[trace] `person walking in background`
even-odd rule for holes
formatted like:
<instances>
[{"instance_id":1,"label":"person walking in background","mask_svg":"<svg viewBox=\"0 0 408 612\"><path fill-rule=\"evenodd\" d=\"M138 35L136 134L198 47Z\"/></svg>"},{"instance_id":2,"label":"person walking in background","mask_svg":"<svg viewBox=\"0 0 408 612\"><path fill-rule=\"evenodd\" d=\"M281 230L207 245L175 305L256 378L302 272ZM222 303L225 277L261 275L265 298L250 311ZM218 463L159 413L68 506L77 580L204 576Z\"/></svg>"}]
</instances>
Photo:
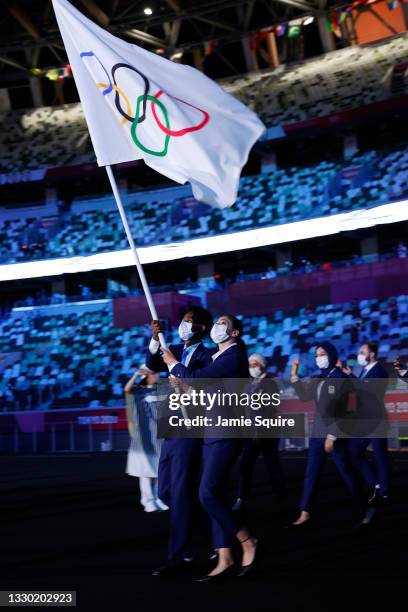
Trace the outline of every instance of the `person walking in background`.
<instances>
[{"instance_id":1,"label":"person walking in background","mask_svg":"<svg viewBox=\"0 0 408 612\"><path fill-rule=\"evenodd\" d=\"M315 359L317 367L320 371L319 375L306 382L302 381L298 376L299 358L295 358L292 363L291 374L291 381L300 399L305 402L314 400L316 406L309 444L306 472L303 491L300 504L300 516L292 525L297 528L305 525L309 522L318 484L328 456L332 454L338 470L352 495L356 500L360 500L360 487L348 455L348 440L338 437L338 421L346 416L349 394L349 385L346 374L336 365L338 361L338 354L336 348L329 342L323 342L317 346Z\"/></svg>"},{"instance_id":2,"label":"person walking in background","mask_svg":"<svg viewBox=\"0 0 408 612\"><path fill-rule=\"evenodd\" d=\"M385 502L389 496L390 478L388 447L388 426L387 415L384 403L384 397L388 382L388 374L377 358L378 346L376 342L366 342L361 345L357 358L357 363L362 367L358 378L354 375L349 367L343 368L343 372L350 378L353 390L357 393L356 425L350 443L350 453L351 461L363 478L369 491L368 501L371 506L361 524L368 524L374 515L376 507ZM367 449L370 444L372 448L374 463L370 462L367 457Z\"/></svg>"},{"instance_id":3,"label":"person walking in background","mask_svg":"<svg viewBox=\"0 0 408 612\"><path fill-rule=\"evenodd\" d=\"M169 509L158 497L158 464L161 445L161 441L157 439L157 385L158 375L143 365L131 378L124 387L128 428L131 439L127 457L126 473L139 479L140 492L141 496L140 500L145 512L155 512ZM141 377L140 382L136 384L137 377Z\"/></svg>"},{"instance_id":4,"label":"person walking in background","mask_svg":"<svg viewBox=\"0 0 408 612\"><path fill-rule=\"evenodd\" d=\"M262 454L276 498L280 500L286 499L286 485L285 478L280 463L279 453L280 437L273 438L257 438L246 440L243 449L240 460L240 471L237 498L232 508L235 511L240 510L244 502L248 499L251 487L253 472L256 462L260 454ZM254 353L248 359L249 371L252 381L250 388L250 393L261 393L267 390L270 395L275 393L279 395L279 387L272 377L268 377L266 370L266 360L264 356L258 353ZM265 379L268 380L266 390L266 383Z\"/></svg>"}]
</instances>

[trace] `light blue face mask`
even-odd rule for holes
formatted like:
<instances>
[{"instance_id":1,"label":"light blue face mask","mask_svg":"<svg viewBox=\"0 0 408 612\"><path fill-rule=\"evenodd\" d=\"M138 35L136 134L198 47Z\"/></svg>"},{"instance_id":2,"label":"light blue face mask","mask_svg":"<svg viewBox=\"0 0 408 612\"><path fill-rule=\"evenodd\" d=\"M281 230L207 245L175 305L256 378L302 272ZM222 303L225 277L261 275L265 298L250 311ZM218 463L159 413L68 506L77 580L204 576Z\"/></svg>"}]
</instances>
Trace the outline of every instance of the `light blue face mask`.
<instances>
[{"instance_id":1,"label":"light blue face mask","mask_svg":"<svg viewBox=\"0 0 408 612\"><path fill-rule=\"evenodd\" d=\"M179 324L178 332L181 339L185 342L190 339L194 336L194 332L192 330L192 326L193 326L192 322L185 321L181 321L180 326Z\"/></svg>"},{"instance_id":2,"label":"light blue face mask","mask_svg":"<svg viewBox=\"0 0 408 612\"><path fill-rule=\"evenodd\" d=\"M223 323L215 323L212 328L210 334L211 339L212 339L215 344L219 344L228 340L230 336L227 332L227 325Z\"/></svg>"},{"instance_id":3,"label":"light blue face mask","mask_svg":"<svg viewBox=\"0 0 408 612\"><path fill-rule=\"evenodd\" d=\"M329 359L327 355L316 356L316 364L318 368L323 369L327 369L329 366Z\"/></svg>"}]
</instances>

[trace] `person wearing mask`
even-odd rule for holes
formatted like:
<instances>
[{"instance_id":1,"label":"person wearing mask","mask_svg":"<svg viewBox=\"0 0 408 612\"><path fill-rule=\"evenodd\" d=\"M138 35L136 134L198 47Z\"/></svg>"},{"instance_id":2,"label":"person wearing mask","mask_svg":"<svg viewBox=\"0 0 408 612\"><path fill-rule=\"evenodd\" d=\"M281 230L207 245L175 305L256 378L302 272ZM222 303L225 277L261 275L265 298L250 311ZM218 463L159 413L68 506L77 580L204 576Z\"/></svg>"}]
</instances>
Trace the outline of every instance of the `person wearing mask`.
<instances>
[{"instance_id":1,"label":"person wearing mask","mask_svg":"<svg viewBox=\"0 0 408 612\"><path fill-rule=\"evenodd\" d=\"M168 561L153 571L154 577L166 577L190 572L192 567L192 528L195 500L198 496L198 488L202 450L202 439L179 438L177 439L164 439L161 450L158 472L158 491L160 499L170 508ZM182 318L178 330L181 342L170 346L171 350L180 362L191 369L202 368L210 364L212 360L210 351L205 347L202 341L212 325L212 316L209 311L201 307L193 307L186 312ZM153 334L146 357L146 365L155 372L168 372L168 368L162 357L158 334L162 331L158 321L153 321L151 325Z\"/></svg>"},{"instance_id":2,"label":"person wearing mask","mask_svg":"<svg viewBox=\"0 0 408 612\"><path fill-rule=\"evenodd\" d=\"M158 486L157 482L159 457L161 445L161 441L157 439L157 385L158 375L143 365L131 378L124 387L128 428L131 437L131 441L127 457L126 473L134 477L138 477L141 496L140 500L145 512L152 512L163 511L168 509L158 496ZM137 377L141 377L141 381L136 384Z\"/></svg>"},{"instance_id":3,"label":"person wearing mask","mask_svg":"<svg viewBox=\"0 0 408 612\"><path fill-rule=\"evenodd\" d=\"M257 438L246 440L243 449L240 460L240 472L237 498L233 506L233 510L237 511L241 509L243 503L248 499L250 491L254 466L260 454L262 454L275 495L280 500L286 499L286 487L285 478L280 464L279 453L280 437L274 438ZM266 360L264 356L258 353L254 353L249 358L249 371L252 382L249 389L253 393L262 393L264 380L268 378L267 388L268 394L279 393L279 389L277 384L272 378L268 377L266 370Z\"/></svg>"},{"instance_id":4,"label":"person wearing mask","mask_svg":"<svg viewBox=\"0 0 408 612\"><path fill-rule=\"evenodd\" d=\"M384 398L388 382L388 374L377 358L378 346L376 342L365 342L360 346L357 361L361 369L358 379L347 366L342 371L351 379L352 387L357 393L356 425L354 435L350 440L350 453L351 461L363 478L369 490L369 505L377 506L388 498L390 482L387 429L387 416L384 402ZM375 513L369 508L362 524L368 524ZM372 448L374 463L370 462L367 457L367 449L370 444ZM361 433L373 433L375 428L376 436L355 437Z\"/></svg>"},{"instance_id":5,"label":"person wearing mask","mask_svg":"<svg viewBox=\"0 0 408 612\"><path fill-rule=\"evenodd\" d=\"M242 450L243 440L237 439L205 438L203 452L203 468L199 491L200 503L211 518L213 546L218 552L218 562L210 573L197 579L198 583L210 583L224 579L236 573L231 547L237 539L241 546L242 554L241 566L238 571L238 576L243 577L253 568L257 549L257 540L251 536L245 528L240 527L228 501L228 490L232 469ZM248 359L245 344L242 339L242 322L233 315L221 315L211 329L211 338L218 347L218 351L212 355L212 363L200 368L195 368L182 364L170 350L163 349L163 358L173 376L180 378L225 379L244 379L248 379Z\"/></svg>"},{"instance_id":6,"label":"person wearing mask","mask_svg":"<svg viewBox=\"0 0 408 612\"><path fill-rule=\"evenodd\" d=\"M303 492L300 504L300 516L292 525L297 528L308 524L319 481L329 454L333 456L336 466L342 478L355 499L360 499L359 487L348 454L348 440L338 437L339 430L338 423L346 415L349 395L349 386L347 377L337 365L338 355L336 348L329 342L323 342L317 346L315 358L317 367L320 373L308 382L303 381L298 377L299 357L293 360L291 371L291 381L300 399L305 402L314 400L316 406L310 438L306 471Z\"/></svg>"}]
</instances>

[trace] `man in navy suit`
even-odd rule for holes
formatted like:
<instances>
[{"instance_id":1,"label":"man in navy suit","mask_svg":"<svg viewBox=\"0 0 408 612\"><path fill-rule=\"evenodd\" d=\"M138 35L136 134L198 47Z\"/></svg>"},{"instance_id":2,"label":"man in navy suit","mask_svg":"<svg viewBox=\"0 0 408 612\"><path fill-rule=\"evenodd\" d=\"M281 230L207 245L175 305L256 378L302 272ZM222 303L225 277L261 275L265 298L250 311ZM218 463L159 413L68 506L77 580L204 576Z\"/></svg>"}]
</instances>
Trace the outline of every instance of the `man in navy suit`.
<instances>
[{"instance_id":1,"label":"man in navy suit","mask_svg":"<svg viewBox=\"0 0 408 612\"><path fill-rule=\"evenodd\" d=\"M192 559L191 536L192 518L195 502L198 497L198 488L202 449L202 439L181 438L177 439L165 439L162 444L158 472L158 497L170 508L170 531L168 555L168 563L155 569L152 575L161 577L184 573L190 569ZM212 325L212 315L203 307L194 307L185 313L179 326L180 344L170 345L170 349L182 364L193 369L202 368L212 363L211 352L203 345L202 340ZM158 335L161 330L158 321L152 321L152 336L146 358L146 366L155 372L169 371L161 355Z\"/></svg>"},{"instance_id":2,"label":"man in navy suit","mask_svg":"<svg viewBox=\"0 0 408 612\"><path fill-rule=\"evenodd\" d=\"M350 441L350 459L360 473L369 489L369 504L373 507L386 500L389 494L390 477L387 434L388 426L386 410L384 404L384 397L388 382L388 374L377 358L378 346L376 342L365 342L360 347L357 360L362 369L358 378L353 375L350 368L342 369L350 378L354 389L357 393L357 405L354 436L362 434L362 437L353 437ZM373 451L373 464L368 460L366 451L370 443ZM369 512L362 523L368 523L373 513Z\"/></svg>"}]
</instances>

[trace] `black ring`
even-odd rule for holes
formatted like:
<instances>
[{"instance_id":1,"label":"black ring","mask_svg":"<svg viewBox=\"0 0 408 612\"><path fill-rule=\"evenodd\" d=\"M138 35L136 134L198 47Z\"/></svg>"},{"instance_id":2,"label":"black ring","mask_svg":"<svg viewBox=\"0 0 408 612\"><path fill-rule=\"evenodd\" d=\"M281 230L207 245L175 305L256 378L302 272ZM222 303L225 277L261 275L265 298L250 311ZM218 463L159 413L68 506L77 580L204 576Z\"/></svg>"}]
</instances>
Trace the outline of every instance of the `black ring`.
<instances>
[{"instance_id":1,"label":"black ring","mask_svg":"<svg viewBox=\"0 0 408 612\"><path fill-rule=\"evenodd\" d=\"M142 78L144 82L145 88L143 95L142 107L143 111L139 118L137 123L142 123L146 118L146 114L147 98L149 91L150 85L149 81L145 75L135 68L127 64L122 63L118 63L113 66L111 70L112 78L113 82L117 87L117 83L115 79L115 73L117 69L122 68L127 68L134 71ZM122 108L120 104L120 96L118 92L119 91L115 91L115 104L120 114L129 121L133 123L135 118L128 115Z\"/></svg>"}]
</instances>

